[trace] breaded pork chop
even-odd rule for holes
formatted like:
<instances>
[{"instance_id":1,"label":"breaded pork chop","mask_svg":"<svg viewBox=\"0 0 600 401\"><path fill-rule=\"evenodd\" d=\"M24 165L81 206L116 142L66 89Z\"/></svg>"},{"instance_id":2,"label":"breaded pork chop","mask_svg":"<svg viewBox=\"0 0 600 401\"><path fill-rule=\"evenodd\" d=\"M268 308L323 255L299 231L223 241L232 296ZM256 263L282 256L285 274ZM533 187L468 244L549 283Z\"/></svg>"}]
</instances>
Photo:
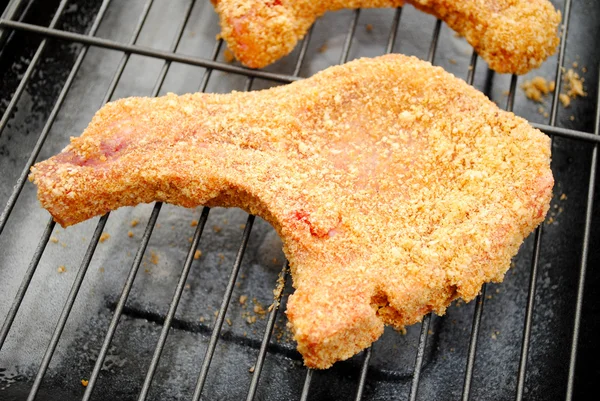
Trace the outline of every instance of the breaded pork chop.
<instances>
[{"instance_id":1,"label":"breaded pork chop","mask_svg":"<svg viewBox=\"0 0 600 401\"><path fill-rule=\"evenodd\" d=\"M306 366L323 369L362 350L382 335L384 323L398 328L418 322L430 310L442 315L451 301L459 296L468 301L476 296L483 282L500 281L524 238L542 221L549 206L552 186L549 139L522 119L500 109L477 90L443 70L412 57L390 55L372 59L362 59L328 69L302 81L262 91L245 93L168 95L160 98L128 98L107 104L94 117L81 137L74 138L61 154L33 166L30 178L38 187L39 201L65 227L122 206L157 201L192 207L199 205L238 207L269 220L281 236L291 267L295 292L289 299L287 314Z\"/></svg>"},{"instance_id":2,"label":"breaded pork chop","mask_svg":"<svg viewBox=\"0 0 600 401\"><path fill-rule=\"evenodd\" d=\"M491 68L501 73L523 74L540 66L543 61L554 53L559 42L557 31L560 15L548 0L406 0L410 4L441 19L468 41ZM315 20L326 12L347 8L374 8L403 6L405 0L212 0L216 10L220 17L221 35L239 61L250 68L261 68L290 53L298 42L306 33Z\"/></svg>"}]
</instances>

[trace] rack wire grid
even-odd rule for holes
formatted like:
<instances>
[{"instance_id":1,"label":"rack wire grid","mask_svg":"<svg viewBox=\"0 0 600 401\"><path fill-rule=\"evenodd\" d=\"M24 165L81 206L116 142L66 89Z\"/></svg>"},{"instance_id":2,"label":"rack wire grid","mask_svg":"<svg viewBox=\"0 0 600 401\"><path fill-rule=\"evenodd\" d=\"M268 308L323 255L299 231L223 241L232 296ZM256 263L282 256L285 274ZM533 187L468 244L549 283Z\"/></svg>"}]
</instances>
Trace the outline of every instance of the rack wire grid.
<instances>
[{"instance_id":1,"label":"rack wire grid","mask_svg":"<svg viewBox=\"0 0 600 401\"><path fill-rule=\"evenodd\" d=\"M262 334L258 333L256 339L248 338L239 340L242 345L251 349L255 359L244 380L245 394L241 395L238 388L231 384L239 373L228 373L229 377L224 379L231 387L225 386L224 393L215 394L215 387L206 390L211 370L211 364L221 342L235 335L223 328L232 324L227 310L238 306L234 294L240 286L239 277L243 275L243 259L248 250L254 226L264 224L251 215L244 217L239 213L235 216L246 220L238 226L243 228L241 239L233 250L232 267L226 279L218 282L224 284L224 289L210 287L209 291L224 292L213 319L209 316L206 323L198 326L186 326L183 318L177 317L179 304L190 288L189 275L199 256L199 243L208 236L217 236L221 228L213 226L214 233L206 233L210 210L204 206L200 211L191 234L187 221L173 226L173 230L182 230L179 240L191 235L179 274L168 279L170 303L162 306L163 311L157 315L149 310L138 312L138 316L155 323L158 333L139 338L125 331L122 335L152 342L151 352L141 361L127 361L134 369L128 371L134 384L126 391L113 388L122 385L106 367L108 359L114 358L114 348L113 339L132 325L123 323L124 318L139 300L130 298L135 280L143 283L141 291L150 292L149 297L155 295L146 277L152 273L142 269L154 255L148 248L160 224L159 219L167 206L157 203L152 206L144 231L138 231L125 248L137 248L131 257L129 270L122 268L123 274L119 286L120 294L115 293L108 303L112 312L110 319L94 325L94 330L101 332L96 351L83 349L91 355L86 367L93 366L90 370L75 373L80 375L85 385L62 384L70 390L65 393L55 387L44 386L44 379L51 369L61 373L61 366L53 366L53 359L64 337L65 328L69 325L71 312L78 301L86 306L79 295L85 281L93 287L95 280L101 280L97 274L90 274L90 269L98 246L105 241L105 231L109 226L109 215L117 212L107 214L93 221L94 226L76 232L83 241L85 232L91 235L86 249L82 248L81 242L56 251L50 248L58 242L59 230L52 219L48 218L45 224L37 220L36 228L25 233L36 244L34 248L20 249L21 253L31 260L27 266L19 266L9 272L7 265L12 263L11 258L5 256L0 259L3 266L0 273L10 278L5 283L16 282L18 276L19 285L6 284L2 288L6 302L0 310L5 314L0 332L0 382L0 395L12 385L21 385L21 394L29 400L44 398L81 399L101 398L105 394L115 394L126 399L169 398L179 396L152 393L154 379L159 371L172 371L185 377L187 388L181 394L194 400L202 399L294 399L307 400L312 398L329 399L338 396L342 399L404 399L415 400L434 393L436 399L486 399L485 394L496 382L479 378L476 368L481 367L485 373L491 371L484 366L495 362L488 357L503 350L499 346L485 352L487 360L483 361L477 345L489 334L483 330L482 315L493 294L500 292L503 286L496 286L496 292L490 291L490 285L484 285L479 295L468 311L472 323L460 322L460 334L452 334L465 344L466 355L452 354L453 348L440 351L440 339L432 339L432 329L441 330L445 317L426 315L419 327L410 328L402 349L393 352L408 354L413 361L408 378L403 384L393 370L385 374L385 369L374 369L370 362L379 355L392 351L384 348L376 349L378 343L353 359L353 363L337 364L332 374L349 377L347 381L334 381L329 373L305 369L301 380L295 375L286 386L292 388L281 393L277 392L277 386L283 386L280 382L272 383L274 369L279 369L285 382L288 372L301 372L304 368L300 367L299 357L292 348L279 345L273 336L278 320L284 324L283 316L279 312L290 290L287 265L281 258L279 275L287 284L287 289L277 295L272 306L264 315ZM9 254L8 249L15 244L14 232L23 219L23 214L17 210L24 202L24 214L39 206L23 200L29 168L43 155L52 154L56 147L46 150L50 144L55 142L64 147L66 137L48 139L54 134L53 125L58 121L71 92L105 91L104 103L116 98L139 93L126 93L120 91L125 73L133 60L137 58L137 69L144 65L156 75L150 96L160 95L168 89L172 70L184 66L195 70L199 78L197 90L227 90L220 86L224 82L233 82L237 86L242 78L244 90L293 82L312 72L304 67L307 58L326 51L325 46L317 47L326 42L312 43L317 27L311 30L297 47L294 53L267 70L252 70L224 60L224 47L221 40L208 40L218 31L215 14L211 11L209 2L177 2L176 6L165 7L160 1L147 0L143 4L123 5L124 2L105 0L99 5L92 2L81 2L73 4L66 0L43 6L44 11L57 6L51 14L36 17L38 22L51 18L46 27L26 20L41 2L14 0L7 4L0 20L0 57L5 58L9 51L14 51L10 43L20 37L35 42L35 52L26 57L7 104L3 105L4 110L0 124L0 134L6 136L11 127L11 120L16 119L31 102L26 101L31 84L43 74L54 74L51 64L54 47L57 43L68 46L74 56L70 64L70 71L59 80L60 86L55 89L56 95L52 96L41 132L37 134L25 162L13 168L17 177L14 186L5 187L6 203L0 217L0 231L2 251ZM592 226L597 164L597 149L599 141L600 113L597 109L593 119L593 132L558 125L560 110L559 94L562 88L562 75L571 64L567 60L567 38L571 28L576 32L598 32L597 27L580 27L581 20L576 21L577 26L572 27L571 7L584 9L578 12L578 18L587 12L585 8L594 6L568 0L562 4L563 26L560 45L557 56L547 62L555 70L554 79L555 85L549 108L547 123L532 122L532 125L554 138L554 142L574 143L587 155L581 159L590 166L586 174L587 184L581 194L581 217L577 220L575 237L577 261L572 263L577 266L576 279L569 299L575 299L565 307L572 312L559 318L569 320L569 333L557 334L568 347L558 362L562 367L562 380L539 387L536 383L543 368L532 356L532 332L535 328L534 315L540 307L536 292L542 286L547 287L547 276L540 278L540 272L546 268L541 262L544 252L550 252L543 240L547 225L540 225L519 255L520 264L515 269L526 272L527 279L521 288L526 288L526 301L519 303L521 323L517 325L520 336L513 334L507 340L519 347L517 370L509 375L509 381L501 384L502 388L511 387L512 391L502 393L504 397L517 399L573 399L576 394L583 395L588 384L580 383L585 390L576 390L576 373L580 367L577 359L584 357L578 350L583 315L585 280L594 232ZM40 273L40 262L47 253L54 254L59 251L70 255L72 259L80 258L79 266L68 266L76 273L69 275L52 274L61 278L63 286L70 282L70 289L56 303L54 298L48 299L38 286L33 290L31 284ZM197 353L182 351L195 361L191 365L197 368L192 372L181 373L178 368L161 359L169 343L168 339L174 336L179 329L194 330L207 338L207 344L202 350L196 349ZM505 108L512 112L518 92L518 76L500 77L483 67L484 63L478 60L477 54L471 50L470 56L462 55L463 59L468 60L468 67L458 64L469 85L475 83L478 70L483 91L491 97L494 84L501 90L502 83L509 79L508 92L505 98ZM337 62L343 63L359 55L352 55L352 49L357 47L357 32L363 29L362 19L377 11L367 10L354 10L336 13L337 20L343 22L332 25L331 29L346 28L343 38L338 44ZM31 335L32 326L41 340L41 359L34 360L36 368L9 378L6 367L2 366L3 358L9 358L6 350L8 342L13 341L11 352L16 348L21 355L30 351L26 348L19 348L18 344ZM450 388L447 394L435 390L436 382L425 386L421 380L427 372L424 368L424 362L427 358L428 348L442 352L442 359L452 358L454 362L450 366L462 379L443 384L439 382L439 389ZM80 76L89 77L93 72L86 65L86 56L94 51L97 57L118 57L117 66L108 85L95 89L86 87L86 81L78 81ZM386 11L390 15L387 24L387 31L385 43L375 50L381 53L390 53L396 49L398 40L409 42L416 39L405 32L406 38L401 36L401 21L406 13L416 12L405 7ZM446 40L451 34L440 20L430 19L431 25L425 28L431 34L427 53L420 56L435 64L439 40ZM169 48L152 47L140 42L142 31L151 32L157 25L167 25L173 38ZM210 26L197 55L186 55L181 50L182 39L195 36L190 26L210 25ZM129 42L97 36L105 23L110 26L110 20L128 20ZM50 309L46 318L23 311L22 304L28 298L38 299L38 303L59 305ZM286 358L294 360L294 364L283 368L281 363L266 368L274 350ZM63 20L83 19L76 25L87 29L86 33L70 30ZM597 91L589 83L595 81L593 77L588 79L589 99L585 100L588 108L593 108L592 98ZM499 306L494 307L494 313L511 312L502 305L512 301L501 298ZM326 390L315 390L315 383L320 375L326 383L323 387L333 387ZM269 290L264 291L273 281L260 288L263 299L269 299ZM377 393L383 376L387 393ZM553 333L546 331L541 337L553 342ZM474 380L483 380L484 385L476 391ZM129 226L122 217L113 225ZM189 82L186 75L186 86L175 90L190 91ZM329 386L330 382L341 383L343 388ZM367 33L362 35L369 35L374 26L367 25ZM501 331L494 331L491 337L502 336ZM49 319L54 322L47 326L39 326ZM154 64L139 64L142 59L144 63L151 58ZM386 330L386 336L394 336L395 342L400 334L389 334ZM168 266L172 275L177 272L174 266ZM597 71L597 66L589 65L590 72ZM252 317L246 314L242 320L252 321ZM563 291L556 286L551 289L556 293ZM7 140L18 141L20 137L14 136ZM152 11L158 6L161 16ZM20 318L24 320L24 324L15 324ZM553 390L549 393L539 394L549 388ZM204 295L196 294L201 303ZM497 366L493 369L503 370L505 366ZM135 72L127 78L135 80ZM148 212L148 208L142 208L140 213ZM110 38L110 33L105 30L103 34ZM435 327L433 320L441 322ZM81 118L89 120L90 114ZM378 24L374 29L383 30ZM35 322L36 316L40 321L40 325ZM210 283L211 277L203 277ZM554 164L555 175L559 174ZM559 177L568 177L567 172ZM5 359L4 363L9 364L10 360ZM445 67L454 68L446 63Z\"/></svg>"}]
</instances>

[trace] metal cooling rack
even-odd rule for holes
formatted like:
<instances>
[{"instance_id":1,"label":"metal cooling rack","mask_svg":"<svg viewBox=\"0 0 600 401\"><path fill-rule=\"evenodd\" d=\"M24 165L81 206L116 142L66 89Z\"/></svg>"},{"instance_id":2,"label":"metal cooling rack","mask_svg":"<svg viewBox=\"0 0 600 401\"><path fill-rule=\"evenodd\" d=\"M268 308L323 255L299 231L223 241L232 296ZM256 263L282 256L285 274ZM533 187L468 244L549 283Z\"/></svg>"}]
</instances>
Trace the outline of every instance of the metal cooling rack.
<instances>
[{"instance_id":1,"label":"metal cooling rack","mask_svg":"<svg viewBox=\"0 0 600 401\"><path fill-rule=\"evenodd\" d=\"M164 62L151 96L158 96L172 62L206 68L198 91L205 91L214 70L247 77L244 90L251 90L256 77L286 84L303 78L299 76L311 37L310 31L302 41L293 73L289 75L249 69L218 61L217 57L222 47L222 41L216 41L209 59L177 53L177 48L196 2L190 2L170 49L166 51L141 46L136 43L153 4L153 0L147 0L128 44L96 37L96 33L110 5L110 0L103 1L87 34L80 34L57 29L57 25L67 5L67 0L61 1L48 27L19 22L17 17L25 0L11 1L0 20L0 45L4 44L8 35L15 30L43 37L0 121L0 136L14 112L17 104L40 61L48 40L53 39L83 44L55 104L0 216L0 236L3 231L25 184L30 167L35 163L44 143L90 47L97 47L123 52L122 58L107 91L104 104L111 99L131 55L140 55L158 59ZM563 12L564 24L556 69L555 87L548 125L531 124L549 135L589 142L593 149L587 199L576 305L573 325L566 399L571 400L573 396L578 341L581 324L583 294L589 249L599 136L600 112L595 113L595 131L591 133L557 127L558 96L560 92L572 1L567 0ZM99 220L39 367L29 394L28 401L35 398L46 374L109 216L109 212ZM156 202L142 237L89 380L83 399L88 401L93 393L103 364L161 210L162 204ZM173 296L138 399L146 399L179 303L193 259L208 218L210 210L205 207L202 211ZM200 399L206 380L252 229L255 217L249 214L227 285L201 366L192 399ZM523 399L543 229L541 224L535 232L534 247L531 269L515 399ZM4 344L55 226L55 221L49 219L0 331L0 350ZM481 317L485 303L486 284L476 298L461 400L469 400L474 372ZM281 298L281 293L268 314L266 328L263 336L246 400L253 400L258 389ZM428 314L422 322L408 400L416 400L431 318ZM355 10L346 35L339 63L347 62L361 10ZM360 400L366 387L371 353L370 348L365 351L354 398ZM394 47L402 14L402 7L395 11L385 50L389 53ZM434 64L442 23L439 19L435 26L427 59ZM298 390L298 399L309 400L313 370L307 370L303 387ZM517 87L517 77L512 75L506 108L512 111ZM477 53L472 53L466 81L472 85L477 64ZM287 262L280 273L285 281L288 277Z\"/></svg>"}]
</instances>

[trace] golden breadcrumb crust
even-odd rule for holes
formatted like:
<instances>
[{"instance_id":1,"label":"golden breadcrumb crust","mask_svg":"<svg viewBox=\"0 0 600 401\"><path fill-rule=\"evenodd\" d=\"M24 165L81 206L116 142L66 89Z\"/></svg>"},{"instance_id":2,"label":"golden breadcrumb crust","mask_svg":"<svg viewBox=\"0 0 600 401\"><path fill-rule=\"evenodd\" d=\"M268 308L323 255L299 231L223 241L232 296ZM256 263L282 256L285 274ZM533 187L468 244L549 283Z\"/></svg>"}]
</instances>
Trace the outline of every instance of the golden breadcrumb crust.
<instances>
[{"instance_id":1,"label":"golden breadcrumb crust","mask_svg":"<svg viewBox=\"0 0 600 401\"><path fill-rule=\"evenodd\" d=\"M552 186L549 139L522 119L502 110L475 89L441 69L412 57L390 55L371 59L362 59L327 69L306 80L262 91L225 94L171 94L158 98L128 98L109 103L99 110L81 137L74 138L62 153L32 167L30 178L38 187L38 197L60 225L67 226L123 206L158 201L189 207L200 205L240 207L269 221L280 234L292 271L295 292L289 299L287 313L306 366L323 369L366 348L382 334L384 323L400 328L418 321L430 310L442 315L453 298L473 299L486 281L501 281L523 239L542 221L549 206Z\"/></svg>"},{"instance_id":2,"label":"golden breadcrumb crust","mask_svg":"<svg viewBox=\"0 0 600 401\"><path fill-rule=\"evenodd\" d=\"M484 60L497 72L523 74L540 66L542 62L554 53L559 42L557 30L561 17L548 0L408 0L407 3L444 21L467 40ZM326 12L347 8L360 8L398 7L404 4L403 0L212 0L220 19L222 31L220 35L227 43L237 59L250 68L261 68L290 53L298 42L306 33L315 20Z\"/></svg>"}]
</instances>

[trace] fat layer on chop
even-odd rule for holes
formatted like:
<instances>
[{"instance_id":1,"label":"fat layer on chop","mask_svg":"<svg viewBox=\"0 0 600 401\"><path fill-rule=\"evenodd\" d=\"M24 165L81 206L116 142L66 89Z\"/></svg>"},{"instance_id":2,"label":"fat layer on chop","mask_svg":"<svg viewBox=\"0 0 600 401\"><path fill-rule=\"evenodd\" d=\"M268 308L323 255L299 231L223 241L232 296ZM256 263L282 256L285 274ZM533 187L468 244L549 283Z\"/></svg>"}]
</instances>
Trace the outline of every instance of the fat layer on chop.
<instances>
[{"instance_id":1,"label":"fat layer on chop","mask_svg":"<svg viewBox=\"0 0 600 401\"><path fill-rule=\"evenodd\" d=\"M473 299L484 282L501 280L524 238L541 222L548 209L553 185L549 139L521 118L502 110L475 89L441 69L412 57L390 55L371 59L362 59L327 69L306 80L262 91L241 93L169 95L157 98L128 98L109 103L98 112L82 135L74 139L61 153L32 167L30 178L37 186L40 202L62 226L68 226L122 206L159 201L190 207L201 205L239 207L269 221L281 236L291 267L295 292L289 299L287 313L306 366L323 369L366 348L383 333L384 322L399 328L416 322L431 310L441 315L454 298Z\"/></svg>"}]
</instances>

